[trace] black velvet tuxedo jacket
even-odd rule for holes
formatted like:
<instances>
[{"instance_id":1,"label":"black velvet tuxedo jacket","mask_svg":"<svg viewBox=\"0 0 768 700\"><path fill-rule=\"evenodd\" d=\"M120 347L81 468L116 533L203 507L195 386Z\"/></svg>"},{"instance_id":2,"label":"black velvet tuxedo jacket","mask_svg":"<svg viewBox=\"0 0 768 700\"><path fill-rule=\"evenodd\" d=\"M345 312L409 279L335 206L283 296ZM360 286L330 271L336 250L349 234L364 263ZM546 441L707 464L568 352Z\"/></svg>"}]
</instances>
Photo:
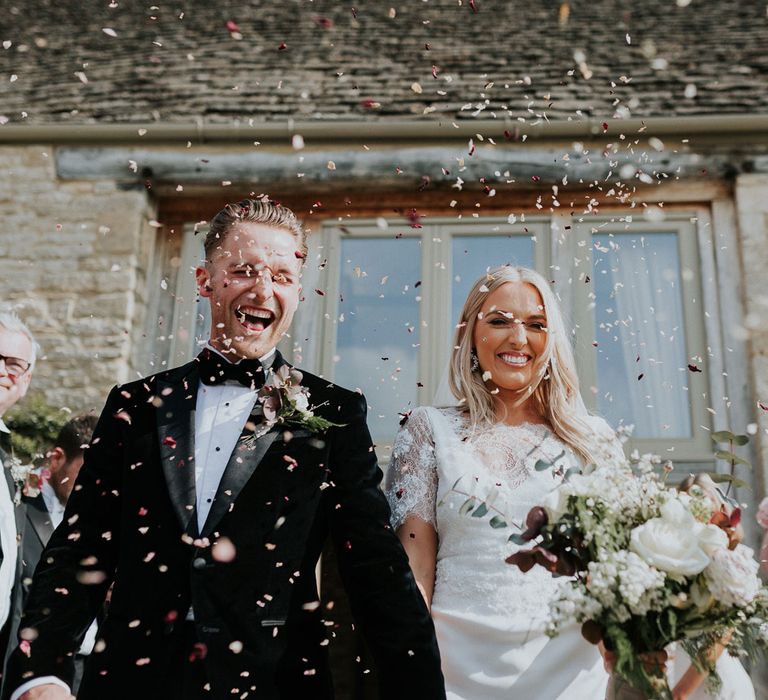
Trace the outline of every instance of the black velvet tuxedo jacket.
<instances>
[{"instance_id":1,"label":"black velvet tuxedo jacket","mask_svg":"<svg viewBox=\"0 0 768 700\"><path fill-rule=\"evenodd\" d=\"M430 616L409 569L407 558L389 523L389 509L379 487L381 476L365 420L365 398L305 372L302 385L308 388L316 414L342 426L315 435L303 428L274 428L256 441L241 439L231 455L202 531L198 532L195 498L194 430L199 363L195 362L111 390L60 526L51 538L36 572L21 626L35 631L28 650L16 649L10 659L4 697L30 677L54 675L69 683L73 674L72 657L114 580L110 605L94 652L87 660L79 699L164 698L177 681L167 671L181 644L182 625L192 605L198 638L205 646L211 698L295 699L333 697L314 569L326 538L332 537L353 613L370 646L378 667L382 698L445 698L438 651ZM218 556L215 542L225 539L234 545L235 558ZM278 353L273 369L284 363Z\"/></svg>"}]
</instances>

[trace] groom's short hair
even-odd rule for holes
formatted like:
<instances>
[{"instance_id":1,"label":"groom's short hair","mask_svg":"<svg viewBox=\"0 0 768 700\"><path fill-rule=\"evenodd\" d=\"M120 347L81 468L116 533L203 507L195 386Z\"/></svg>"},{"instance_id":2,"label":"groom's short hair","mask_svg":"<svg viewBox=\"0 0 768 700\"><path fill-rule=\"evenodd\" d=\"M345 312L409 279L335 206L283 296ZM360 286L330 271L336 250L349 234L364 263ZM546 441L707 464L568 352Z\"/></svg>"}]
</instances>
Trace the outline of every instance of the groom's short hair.
<instances>
[{"instance_id":1,"label":"groom's short hair","mask_svg":"<svg viewBox=\"0 0 768 700\"><path fill-rule=\"evenodd\" d=\"M211 220L209 229L204 242L206 260L210 262L214 251L220 246L226 236L235 225L243 223L257 223L284 229L293 235L296 240L302 256L302 263L306 260L307 248L305 232L293 211L288 208L265 198L263 199L245 199L238 202L228 204Z\"/></svg>"}]
</instances>

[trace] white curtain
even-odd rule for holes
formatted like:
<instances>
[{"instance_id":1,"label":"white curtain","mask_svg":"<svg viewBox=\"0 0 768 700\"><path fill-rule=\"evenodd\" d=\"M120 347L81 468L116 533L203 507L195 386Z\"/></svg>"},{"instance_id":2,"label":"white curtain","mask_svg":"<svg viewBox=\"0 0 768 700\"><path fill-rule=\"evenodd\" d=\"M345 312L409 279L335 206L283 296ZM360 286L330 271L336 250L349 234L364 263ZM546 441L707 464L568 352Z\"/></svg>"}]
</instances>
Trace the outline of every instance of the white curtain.
<instances>
[{"instance_id":1,"label":"white curtain","mask_svg":"<svg viewBox=\"0 0 768 700\"><path fill-rule=\"evenodd\" d=\"M634 436L644 438L684 437L690 434L690 417L688 393L683 388L687 378L682 368L686 368L685 333L681 295L679 262L674 234L657 234L659 246L655 245L655 236L618 235L612 240L619 245L610 255L606 273L615 292L614 304L617 318L614 328L623 351L625 385L623 389L628 392L633 415L624 419L635 424ZM644 369L643 379L638 381L638 374ZM620 387L610 387L615 393ZM608 299L597 303L610 303Z\"/></svg>"}]
</instances>

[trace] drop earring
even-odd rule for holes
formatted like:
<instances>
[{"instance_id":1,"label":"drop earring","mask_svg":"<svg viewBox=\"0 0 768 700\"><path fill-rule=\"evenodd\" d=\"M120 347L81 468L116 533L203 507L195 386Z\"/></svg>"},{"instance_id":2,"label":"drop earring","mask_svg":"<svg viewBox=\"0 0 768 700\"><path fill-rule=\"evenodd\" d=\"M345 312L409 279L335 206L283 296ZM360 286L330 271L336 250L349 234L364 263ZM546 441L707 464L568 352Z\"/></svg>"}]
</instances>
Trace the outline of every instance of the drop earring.
<instances>
[{"instance_id":1,"label":"drop earring","mask_svg":"<svg viewBox=\"0 0 768 700\"><path fill-rule=\"evenodd\" d=\"M470 353L471 364L470 368L472 372L478 372L480 368L479 360L477 355L474 349Z\"/></svg>"}]
</instances>

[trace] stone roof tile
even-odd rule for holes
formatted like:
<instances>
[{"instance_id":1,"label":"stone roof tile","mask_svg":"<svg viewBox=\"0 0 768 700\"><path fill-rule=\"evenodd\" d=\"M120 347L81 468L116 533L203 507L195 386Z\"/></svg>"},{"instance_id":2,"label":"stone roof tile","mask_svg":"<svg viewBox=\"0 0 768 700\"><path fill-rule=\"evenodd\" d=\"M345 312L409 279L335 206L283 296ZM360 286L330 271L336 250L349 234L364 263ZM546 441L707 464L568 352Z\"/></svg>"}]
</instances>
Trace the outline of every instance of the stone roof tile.
<instances>
[{"instance_id":1,"label":"stone roof tile","mask_svg":"<svg viewBox=\"0 0 768 700\"><path fill-rule=\"evenodd\" d=\"M475 117L535 118L529 108L559 119L578 115L611 118L620 106L622 116L644 117L768 111L768 53L764 50L768 19L762 2L736 0L692 3L651 0L629 4L606 0L511 3L507 0L476 0L477 13L464 0L357 0L353 5L325 0L284 0L278 4L252 0L177 0L173 3L83 3L73 0L8 0L0 21L0 116L12 122L186 122L198 118L217 124L250 117L281 122L290 116L316 120L470 119Z\"/></svg>"}]
</instances>

